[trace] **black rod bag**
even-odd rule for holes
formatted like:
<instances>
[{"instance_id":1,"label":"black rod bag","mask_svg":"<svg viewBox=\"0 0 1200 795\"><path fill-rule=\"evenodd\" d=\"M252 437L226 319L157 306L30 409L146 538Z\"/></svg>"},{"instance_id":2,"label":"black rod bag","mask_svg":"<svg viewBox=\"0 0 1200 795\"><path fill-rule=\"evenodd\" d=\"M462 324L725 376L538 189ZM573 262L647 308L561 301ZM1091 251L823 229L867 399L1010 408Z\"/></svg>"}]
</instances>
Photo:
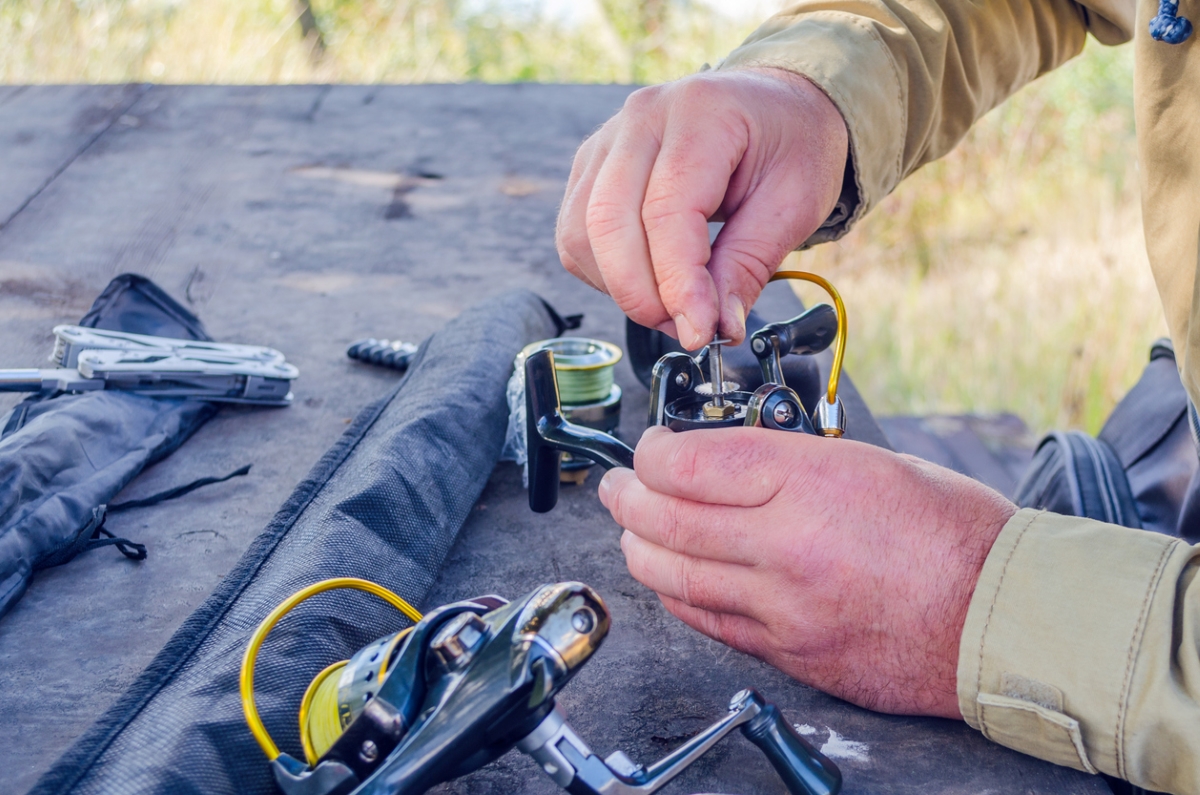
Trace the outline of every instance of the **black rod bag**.
<instances>
[{"instance_id":1,"label":"black rod bag","mask_svg":"<svg viewBox=\"0 0 1200 795\"><path fill-rule=\"evenodd\" d=\"M217 411L214 405L200 400L155 398L114 391L100 391L77 394L36 394L18 404L0 424L0 616L4 615L24 593L34 570L65 563L92 546L111 543L112 539L97 542L92 536L102 522L106 504L144 468L172 453ZM145 277L127 274L114 278L78 325L116 331L206 341L212 340L198 319Z\"/></svg>"},{"instance_id":2,"label":"black rod bag","mask_svg":"<svg viewBox=\"0 0 1200 795\"><path fill-rule=\"evenodd\" d=\"M340 440L321 459L210 598L190 616L127 693L54 766L32 790L41 795L72 793L203 793L210 795L276 792L266 761L244 722L238 682L241 659L252 631L276 605L303 586L331 577L354 576L380 583L419 607L463 522L485 485L503 447L508 416L505 390L515 357L525 344L559 334L550 309L534 294L518 290L469 311L427 340L397 388L361 413ZM363 593L333 590L313 598L288 615L270 634L258 658L255 687L259 711L281 749L301 757L296 711L309 680L328 663L344 659L370 640L405 625L394 609Z\"/></svg>"}]
</instances>

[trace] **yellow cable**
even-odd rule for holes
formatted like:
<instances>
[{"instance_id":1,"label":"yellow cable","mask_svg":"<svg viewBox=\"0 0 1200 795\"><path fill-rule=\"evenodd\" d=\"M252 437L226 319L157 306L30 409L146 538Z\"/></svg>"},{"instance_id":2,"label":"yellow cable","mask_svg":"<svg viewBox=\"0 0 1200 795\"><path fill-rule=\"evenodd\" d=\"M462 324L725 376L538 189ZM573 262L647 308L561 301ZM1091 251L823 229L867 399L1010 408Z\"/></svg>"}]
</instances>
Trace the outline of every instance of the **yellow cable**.
<instances>
[{"instance_id":1,"label":"yellow cable","mask_svg":"<svg viewBox=\"0 0 1200 795\"><path fill-rule=\"evenodd\" d=\"M254 699L253 682L256 659L260 648L266 636L279 620L299 604L312 596L326 591L345 588L360 590L376 596L389 603L414 622L420 621L422 615L406 601L387 589L375 583L357 578L335 578L312 584L291 595L274 609L257 627L251 637L242 661L240 677L240 694L245 718L253 736L269 759L274 760L280 755L280 751L268 733L258 713Z\"/></svg>"},{"instance_id":2,"label":"yellow cable","mask_svg":"<svg viewBox=\"0 0 1200 795\"><path fill-rule=\"evenodd\" d=\"M836 400L846 344L848 326L845 307L840 295L834 286L827 280L816 274L800 271L778 271L769 281L788 280L800 280L818 284L833 298L838 320L838 330L833 362L827 388L827 402L833 404Z\"/></svg>"}]
</instances>

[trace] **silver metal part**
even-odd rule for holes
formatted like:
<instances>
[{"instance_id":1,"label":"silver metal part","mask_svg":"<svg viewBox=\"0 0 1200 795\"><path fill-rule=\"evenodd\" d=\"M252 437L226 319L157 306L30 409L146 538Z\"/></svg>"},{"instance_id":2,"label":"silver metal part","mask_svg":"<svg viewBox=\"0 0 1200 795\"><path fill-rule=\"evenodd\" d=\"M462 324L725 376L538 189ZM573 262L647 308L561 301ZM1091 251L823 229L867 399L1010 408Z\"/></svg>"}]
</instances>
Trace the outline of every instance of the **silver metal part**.
<instances>
[{"instance_id":1,"label":"silver metal part","mask_svg":"<svg viewBox=\"0 0 1200 795\"><path fill-rule=\"evenodd\" d=\"M726 392L722 356L722 346L731 340L720 338L718 334L708 346L709 382L711 400L705 403L703 407L703 415L709 419L726 419L735 413L736 408L726 402L724 396Z\"/></svg>"},{"instance_id":2,"label":"silver metal part","mask_svg":"<svg viewBox=\"0 0 1200 795\"><path fill-rule=\"evenodd\" d=\"M443 669L448 672L462 668L471 661L475 652L487 637L488 629L487 624L474 613L462 613L449 621L431 640L429 648Z\"/></svg>"},{"instance_id":3,"label":"silver metal part","mask_svg":"<svg viewBox=\"0 0 1200 795\"><path fill-rule=\"evenodd\" d=\"M297 369L286 361L280 352L266 347L195 341L131 334L72 326L59 326L54 329L56 341L51 358L62 366L51 370L0 370L0 391L59 391L78 392L105 389L118 389L156 397L193 397L219 402L265 405L288 405L291 401L290 384L299 374Z\"/></svg>"},{"instance_id":4,"label":"silver metal part","mask_svg":"<svg viewBox=\"0 0 1200 795\"><path fill-rule=\"evenodd\" d=\"M846 429L846 416L841 399L837 397L832 405L824 395L818 402L814 424L817 431L823 436L839 438L843 436Z\"/></svg>"},{"instance_id":5,"label":"silver metal part","mask_svg":"<svg viewBox=\"0 0 1200 795\"><path fill-rule=\"evenodd\" d=\"M562 707L557 705L536 729L518 743L517 748L535 759L546 773L562 788L576 784L572 791L608 795L648 795L659 790L711 748L732 730L753 719L762 710L749 691L741 691L731 701L729 714L656 763L647 768L636 764L618 750L602 762L568 725Z\"/></svg>"},{"instance_id":6,"label":"silver metal part","mask_svg":"<svg viewBox=\"0 0 1200 795\"><path fill-rule=\"evenodd\" d=\"M784 425L790 425L794 422L798 413L796 409L792 404L785 402L781 402L775 406L772 416L775 422Z\"/></svg>"},{"instance_id":7,"label":"silver metal part","mask_svg":"<svg viewBox=\"0 0 1200 795\"><path fill-rule=\"evenodd\" d=\"M79 354L84 351L106 350L132 352L160 352L167 350L189 358L202 359L207 356L215 356L247 363L256 362L265 364L286 362L284 355L275 349L259 346L178 339L111 331L78 326L62 325L54 327L55 345L50 358L57 366L72 368L77 365Z\"/></svg>"},{"instance_id":8,"label":"silver metal part","mask_svg":"<svg viewBox=\"0 0 1200 795\"><path fill-rule=\"evenodd\" d=\"M761 386L753 393L748 404L744 425L754 427L762 427L778 430L813 433L813 427L796 392L789 387L768 383Z\"/></svg>"},{"instance_id":9,"label":"silver metal part","mask_svg":"<svg viewBox=\"0 0 1200 795\"><path fill-rule=\"evenodd\" d=\"M368 739L363 742L360 749L359 755L362 760L367 763L374 762L378 757L378 748L375 742Z\"/></svg>"},{"instance_id":10,"label":"silver metal part","mask_svg":"<svg viewBox=\"0 0 1200 795\"><path fill-rule=\"evenodd\" d=\"M696 385L694 392L697 394L711 397L713 393L713 387L711 382L702 382ZM728 395L729 393L739 391L742 386L737 382L727 380L723 382L723 391L724 395Z\"/></svg>"}]
</instances>

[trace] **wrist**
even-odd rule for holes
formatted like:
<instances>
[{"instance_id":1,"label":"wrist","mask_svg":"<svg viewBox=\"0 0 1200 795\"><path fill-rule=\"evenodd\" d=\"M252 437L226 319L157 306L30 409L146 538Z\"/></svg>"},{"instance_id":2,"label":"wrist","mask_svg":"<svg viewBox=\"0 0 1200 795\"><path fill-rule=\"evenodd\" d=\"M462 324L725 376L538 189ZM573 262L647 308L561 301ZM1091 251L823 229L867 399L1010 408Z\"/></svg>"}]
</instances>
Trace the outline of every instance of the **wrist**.
<instances>
[{"instance_id":1,"label":"wrist","mask_svg":"<svg viewBox=\"0 0 1200 795\"><path fill-rule=\"evenodd\" d=\"M757 107L771 110L772 118L763 119L764 131L776 126L777 139L781 141L779 167L797 170L805 177L805 194L795 208L799 215L794 219L797 226L814 232L834 218L842 220L849 215L844 194L847 175L853 183L853 173L850 167L850 142L847 124L840 110L821 87L803 75L784 68L760 66L747 66L725 70L751 79L746 89ZM763 140L772 138L768 132L761 131Z\"/></svg>"}]
</instances>

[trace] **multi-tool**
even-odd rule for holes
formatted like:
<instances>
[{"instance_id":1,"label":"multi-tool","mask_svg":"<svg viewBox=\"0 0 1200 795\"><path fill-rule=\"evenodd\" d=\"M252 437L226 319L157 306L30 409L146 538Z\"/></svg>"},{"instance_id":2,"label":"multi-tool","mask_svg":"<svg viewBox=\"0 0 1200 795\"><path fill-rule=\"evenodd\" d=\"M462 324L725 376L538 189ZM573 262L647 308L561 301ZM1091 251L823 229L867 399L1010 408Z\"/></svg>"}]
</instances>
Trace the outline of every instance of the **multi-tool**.
<instances>
[{"instance_id":1,"label":"multi-tool","mask_svg":"<svg viewBox=\"0 0 1200 795\"><path fill-rule=\"evenodd\" d=\"M283 353L266 347L168 338L65 325L54 327L55 344L50 357L56 368L0 370L0 392L82 392L107 389L126 391L153 397L191 397L217 402L285 406L292 402L291 383L299 374L297 368L286 362Z\"/></svg>"}]
</instances>

